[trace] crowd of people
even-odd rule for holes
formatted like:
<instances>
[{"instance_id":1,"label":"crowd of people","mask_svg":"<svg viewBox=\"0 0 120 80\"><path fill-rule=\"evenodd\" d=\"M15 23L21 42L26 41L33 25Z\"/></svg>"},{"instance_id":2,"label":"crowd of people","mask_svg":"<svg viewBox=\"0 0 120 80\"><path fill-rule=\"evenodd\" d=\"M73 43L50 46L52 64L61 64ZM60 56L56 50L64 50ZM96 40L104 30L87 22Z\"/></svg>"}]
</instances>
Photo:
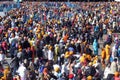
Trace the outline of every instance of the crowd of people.
<instances>
[{"instance_id":1,"label":"crowd of people","mask_svg":"<svg viewBox=\"0 0 120 80\"><path fill-rule=\"evenodd\" d=\"M82 2L70 2L72 3L66 2L21 2L19 8L13 9L5 13L5 17L0 17L0 76L1 80L103 80L101 79L110 80L120 80L120 70L119 66L120 60L120 41L118 33L120 32L120 3L116 2L94 2L90 3L90 2L86 3ZM10 64L5 67L3 67L6 57L12 58ZM117 33L114 35L111 33Z\"/></svg>"}]
</instances>

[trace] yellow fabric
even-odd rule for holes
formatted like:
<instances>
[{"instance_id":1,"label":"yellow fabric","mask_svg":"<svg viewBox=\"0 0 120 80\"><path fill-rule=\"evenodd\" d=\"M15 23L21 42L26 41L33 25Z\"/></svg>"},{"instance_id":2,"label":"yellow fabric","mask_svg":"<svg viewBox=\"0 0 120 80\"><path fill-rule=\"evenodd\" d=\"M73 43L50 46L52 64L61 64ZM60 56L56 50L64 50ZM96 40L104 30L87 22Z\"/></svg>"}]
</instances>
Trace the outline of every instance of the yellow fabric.
<instances>
[{"instance_id":1,"label":"yellow fabric","mask_svg":"<svg viewBox=\"0 0 120 80\"><path fill-rule=\"evenodd\" d=\"M55 49L55 54L58 55L58 53L60 50L58 46L56 46Z\"/></svg>"},{"instance_id":2,"label":"yellow fabric","mask_svg":"<svg viewBox=\"0 0 120 80\"><path fill-rule=\"evenodd\" d=\"M3 73L4 73L4 77L3 75L2 80L7 80L7 76L10 71L9 72L9 68L6 68Z\"/></svg>"},{"instance_id":3,"label":"yellow fabric","mask_svg":"<svg viewBox=\"0 0 120 80\"><path fill-rule=\"evenodd\" d=\"M68 51L65 53L65 58L68 58L70 55Z\"/></svg>"},{"instance_id":4,"label":"yellow fabric","mask_svg":"<svg viewBox=\"0 0 120 80\"><path fill-rule=\"evenodd\" d=\"M70 51L69 54L71 55L75 52L72 51Z\"/></svg>"},{"instance_id":5,"label":"yellow fabric","mask_svg":"<svg viewBox=\"0 0 120 80\"><path fill-rule=\"evenodd\" d=\"M42 37L39 33L37 36L38 39L41 39Z\"/></svg>"},{"instance_id":6,"label":"yellow fabric","mask_svg":"<svg viewBox=\"0 0 120 80\"><path fill-rule=\"evenodd\" d=\"M92 80L92 76L88 76L87 79L88 80Z\"/></svg>"},{"instance_id":7,"label":"yellow fabric","mask_svg":"<svg viewBox=\"0 0 120 80\"><path fill-rule=\"evenodd\" d=\"M115 72L114 75L115 77L119 77L119 72Z\"/></svg>"},{"instance_id":8,"label":"yellow fabric","mask_svg":"<svg viewBox=\"0 0 120 80\"><path fill-rule=\"evenodd\" d=\"M110 47L111 46L107 45L105 47L106 56L106 60L109 60L110 56Z\"/></svg>"},{"instance_id":9,"label":"yellow fabric","mask_svg":"<svg viewBox=\"0 0 120 80\"><path fill-rule=\"evenodd\" d=\"M92 66L94 64L91 62L90 61L89 66Z\"/></svg>"},{"instance_id":10,"label":"yellow fabric","mask_svg":"<svg viewBox=\"0 0 120 80\"><path fill-rule=\"evenodd\" d=\"M85 56L81 56L80 61L82 64L85 60Z\"/></svg>"},{"instance_id":11,"label":"yellow fabric","mask_svg":"<svg viewBox=\"0 0 120 80\"><path fill-rule=\"evenodd\" d=\"M52 50L52 46L49 46L49 50Z\"/></svg>"},{"instance_id":12,"label":"yellow fabric","mask_svg":"<svg viewBox=\"0 0 120 80\"><path fill-rule=\"evenodd\" d=\"M8 34L6 32L5 37L8 37Z\"/></svg>"},{"instance_id":13,"label":"yellow fabric","mask_svg":"<svg viewBox=\"0 0 120 80\"><path fill-rule=\"evenodd\" d=\"M32 47L33 45L32 40L29 41L29 42Z\"/></svg>"},{"instance_id":14,"label":"yellow fabric","mask_svg":"<svg viewBox=\"0 0 120 80\"><path fill-rule=\"evenodd\" d=\"M102 49L101 55L102 59L105 59L106 58L106 54L105 49Z\"/></svg>"},{"instance_id":15,"label":"yellow fabric","mask_svg":"<svg viewBox=\"0 0 120 80\"><path fill-rule=\"evenodd\" d=\"M54 70L55 72L59 72L60 68L59 70L59 67L55 67Z\"/></svg>"},{"instance_id":16,"label":"yellow fabric","mask_svg":"<svg viewBox=\"0 0 120 80\"><path fill-rule=\"evenodd\" d=\"M110 54L110 46L108 45L105 46L106 55Z\"/></svg>"},{"instance_id":17,"label":"yellow fabric","mask_svg":"<svg viewBox=\"0 0 120 80\"><path fill-rule=\"evenodd\" d=\"M96 64L97 60L95 60L94 59L93 64Z\"/></svg>"},{"instance_id":18,"label":"yellow fabric","mask_svg":"<svg viewBox=\"0 0 120 80\"><path fill-rule=\"evenodd\" d=\"M110 10L110 14L112 14L112 10Z\"/></svg>"},{"instance_id":19,"label":"yellow fabric","mask_svg":"<svg viewBox=\"0 0 120 80\"><path fill-rule=\"evenodd\" d=\"M35 32L38 33L40 32L40 29L39 29Z\"/></svg>"},{"instance_id":20,"label":"yellow fabric","mask_svg":"<svg viewBox=\"0 0 120 80\"><path fill-rule=\"evenodd\" d=\"M22 50L22 48L20 48L19 51L20 53Z\"/></svg>"},{"instance_id":21,"label":"yellow fabric","mask_svg":"<svg viewBox=\"0 0 120 80\"><path fill-rule=\"evenodd\" d=\"M91 55L86 55L86 58L89 60L91 60Z\"/></svg>"},{"instance_id":22,"label":"yellow fabric","mask_svg":"<svg viewBox=\"0 0 120 80\"><path fill-rule=\"evenodd\" d=\"M46 33L43 31L41 31L41 34L44 35Z\"/></svg>"},{"instance_id":23,"label":"yellow fabric","mask_svg":"<svg viewBox=\"0 0 120 80\"><path fill-rule=\"evenodd\" d=\"M55 49L55 53L54 58L56 62L58 58L58 54L60 50L58 46L56 46Z\"/></svg>"},{"instance_id":24,"label":"yellow fabric","mask_svg":"<svg viewBox=\"0 0 120 80\"><path fill-rule=\"evenodd\" d=\"M31 29L30 32L33 32Z\"/></svg>"},{"instance_id":25,"label":"yellow fabric","mask_svg":"<svg viewBox=\"0 0 120 80\"><path fill-rule=\"evenodd\" d=\"M106 55L106 60L109 60L110 56L111 55Z\"/></svg>"}]
</instances>

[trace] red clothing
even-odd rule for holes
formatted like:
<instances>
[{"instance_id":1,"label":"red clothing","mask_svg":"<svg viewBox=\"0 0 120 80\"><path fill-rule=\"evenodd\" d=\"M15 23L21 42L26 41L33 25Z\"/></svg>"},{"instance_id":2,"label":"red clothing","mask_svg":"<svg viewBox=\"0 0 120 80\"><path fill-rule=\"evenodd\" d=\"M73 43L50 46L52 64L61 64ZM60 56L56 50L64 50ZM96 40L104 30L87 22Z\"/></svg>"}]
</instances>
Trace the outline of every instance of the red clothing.
<instances>
[{"instance_id":1,"label":"red clothing","mask_svg":"<svg viewBox=\"0 0 120 80\"><path fill-rule=\"evenodd\" d=\"M120 80L120 77L115 77L114 80Z\"/></svg>"}]
</instances>

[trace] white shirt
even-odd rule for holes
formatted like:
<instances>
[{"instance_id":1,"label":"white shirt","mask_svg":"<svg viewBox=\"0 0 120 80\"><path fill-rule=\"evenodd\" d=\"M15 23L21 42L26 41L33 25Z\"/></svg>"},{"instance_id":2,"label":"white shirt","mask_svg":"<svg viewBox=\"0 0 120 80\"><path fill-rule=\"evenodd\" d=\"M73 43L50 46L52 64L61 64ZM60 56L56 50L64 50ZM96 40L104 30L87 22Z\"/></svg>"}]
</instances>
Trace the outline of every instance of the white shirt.
<instances>
[{"instance_id":1,"label":"white shirt","mask_svg":"<svg viewBox=\"0 0 120 80\"><path fill-rule=\"evenodd\" d=\"M106 79L108 75L108 74L112 73L111 72L109 67L106 67L104 73L104 78Z\"/></svg>"},{"instance_id":2,"label":"white shirt","mask_svg":"<svg viewBox=\"0 0 120 80\"><path fill-rule=\"evenodd\" d=\"M16 38L9 38L9 42L11 45L12 40Z\"/></svg>"},{"instance_id":3,"label":"white shirt","mask_svg":"<svg viewBox=\"0 0 120 80\"><path fill-rule=\"evenodd\" d=\"M50 50L48 50L48 60L53 60L53 52Z\"/></svg>"},{"instance_id":4,"label":"white shirt","mask_svg":"<svg viewBox=\"0 0 120 80\"><path fill-rule=\"evenodd\" d=\"M18 52L17 55L18 59L19 58L22 56L22 52Z\"/></svg>"},{"instance_id":5,"label":"white shirt","mask_svg":"<svg viewBox=\"0 0 120 80\"><path fill-rule=\"evenodd\" d=\"M24 78L23 77L25 78L26 76L26 68L22 65L18 68L17 72L19 73L20 77Z\"/></svg>"},{"instance_id":6,"label":"white shirt","mask_svg":"<svg viewBox=\"0 0 120 80\"><path fill-rule=\"evenodd\" d=\"M44 52L43 58L44 57L46 60L48 57L48 50L44 48L42 51Z\"/></svg>"},{"instance_id":7,"label":"white shirt","mask_svg":"<svg viewBox=\"0 0 120 80\"><path fill-rule=\"evenodd\" d=\"M112 48L112 56L114 60L116 49L115 48L115 44Z\"/></svg>"},{"instance_id":8,"label":"white shirt","mask_svg":"<svg viewBox=\"0 0 120 80\"><path fill-rule=\"evenodd\" d=\"M5 57L5 55L4 54L0 54L0 61L3 61Z\"/></svg>"}]
</instances>

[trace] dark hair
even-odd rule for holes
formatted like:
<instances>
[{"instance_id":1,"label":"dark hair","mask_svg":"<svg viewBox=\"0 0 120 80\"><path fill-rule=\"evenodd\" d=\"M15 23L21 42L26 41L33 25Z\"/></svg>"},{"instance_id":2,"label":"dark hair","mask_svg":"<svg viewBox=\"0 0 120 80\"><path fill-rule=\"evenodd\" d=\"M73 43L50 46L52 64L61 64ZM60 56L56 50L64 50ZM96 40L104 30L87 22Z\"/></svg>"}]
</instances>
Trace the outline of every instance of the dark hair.
<instances>
[{"instance_id":1,"label":"dark hair","mask_svg":"<svg viewBox=\"0 0 120 80\"><path fill-rule=\"evenodd\" d=\"M115 58L114 61L117 62L117 58Z\"/></svg>"}]
</instances>

